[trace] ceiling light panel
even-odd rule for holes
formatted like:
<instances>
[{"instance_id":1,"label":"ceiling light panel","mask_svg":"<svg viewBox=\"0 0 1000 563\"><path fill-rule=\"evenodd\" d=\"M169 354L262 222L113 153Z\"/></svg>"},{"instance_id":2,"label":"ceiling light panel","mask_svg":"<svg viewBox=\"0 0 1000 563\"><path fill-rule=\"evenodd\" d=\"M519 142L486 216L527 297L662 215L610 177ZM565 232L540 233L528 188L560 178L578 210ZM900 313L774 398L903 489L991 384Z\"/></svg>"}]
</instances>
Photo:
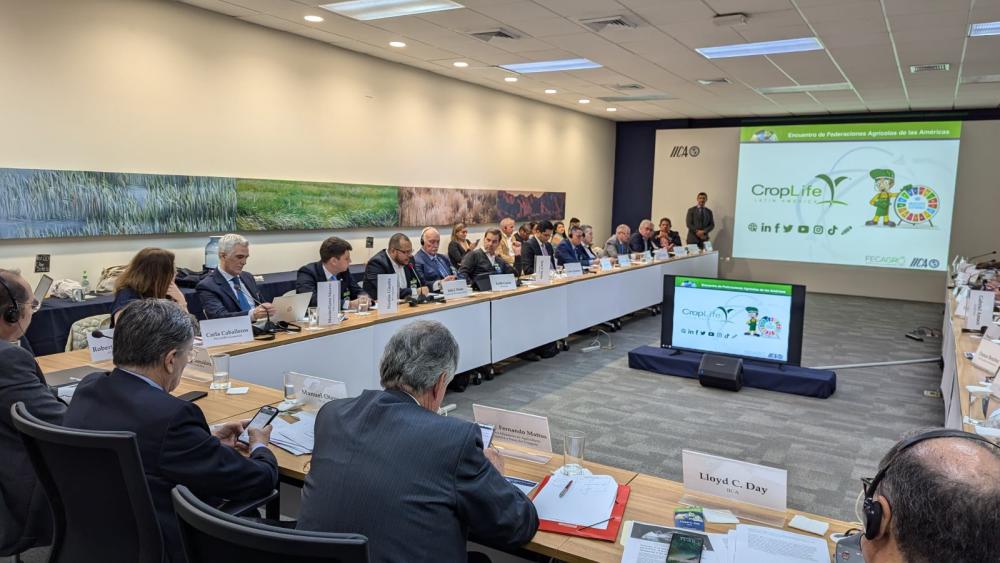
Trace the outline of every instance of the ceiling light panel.
<instances>
[{"instance_id":1,"label":"ceiling light panel","mask_svg":"<svg viewBox=\"0 0 1000 563\"><path fill-rule=\"evenodd\" d=\"M969 30L969 37L987 36L1000 35L1000 21L995 21L993 22L988 22L972 24Z\"/></svg>"},{"instance_id":2,"label":"ceiling light panel","mask_svg":"<svg viewBox=\"0 0 1000 563\"><path fill-rule=\"evenodd\" d=\"M833 91L852 90L851 83L844 82L842 83L816 84L773 87L764 87L755 89L760 93L768 95L773 94L813 92L826 92Z\"/></svg>"},{"instance_id":3,"label":"ceiling light panel","mask_svg":"<svg viewBox=\"0 0 1000 563\"><path fill-rule=\"evenodd\" d=\"M803 38L730 45L700 48L694 49L706 58L712 59L780 54L818 50L824 49L822 45L816 37L804 37Z\"/></svg>"},{"instance_id":4,"label":"ceiling light panel","mask_svg":"<svg viewBox=\"0 0 1000 563\"><path fill-rule=\"evenodd\" d=\"M391 18L463 8L461 4L448 0L350 0L322 5L319 7L340 15L363 21Z\"/></svg>"},{"instance_id":5,"label":"ceiling light panel","mask_svg":"<svg viewBox=\"0 0 1000 563\"><path fill-rule=\"evenodd\" d=\"M578 58L574 59L569 59L500 65L504 69L521 74L566 71L600 68L602 65L584 58Z\"/></svg>"}]
</instances>

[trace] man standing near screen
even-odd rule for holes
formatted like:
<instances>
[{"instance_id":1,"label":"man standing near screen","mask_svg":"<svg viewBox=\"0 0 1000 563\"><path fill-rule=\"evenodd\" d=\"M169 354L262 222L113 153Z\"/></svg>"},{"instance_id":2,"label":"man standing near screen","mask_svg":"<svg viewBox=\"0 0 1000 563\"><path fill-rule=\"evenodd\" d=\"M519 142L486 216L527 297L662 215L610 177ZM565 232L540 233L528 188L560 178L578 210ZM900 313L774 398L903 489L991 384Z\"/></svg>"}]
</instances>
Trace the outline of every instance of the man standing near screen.
<instances>
[{"instance_id":1,"label":"man standing near screen","mask_svg":"<svg viewBox=\"0 0 1000 563\"><path fill-rule=\"evenodd\" d=\"M687 244L697 244L699 248L704 248L704 243L709 240L709 234L714 228L714 219L713 212L705 206L707 199L707 194L704 192L699 192L696 199L697 204L688 210L686 218L686 223L688 230L686 241Z\"/></svg>"}]
</instances>

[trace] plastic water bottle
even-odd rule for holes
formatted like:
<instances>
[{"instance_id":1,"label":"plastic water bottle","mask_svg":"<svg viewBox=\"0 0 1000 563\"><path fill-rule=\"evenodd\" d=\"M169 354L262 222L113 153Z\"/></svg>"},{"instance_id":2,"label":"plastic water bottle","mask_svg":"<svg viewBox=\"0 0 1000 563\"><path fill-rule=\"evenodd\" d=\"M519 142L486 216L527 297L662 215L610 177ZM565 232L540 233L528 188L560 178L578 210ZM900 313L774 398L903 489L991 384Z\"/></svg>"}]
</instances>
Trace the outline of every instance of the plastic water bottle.
<instances>
[{"instance_id":1,"label":"plastic water bottle","mask_svg":"<svg viewBox=\"0 0 1000 563\"><path fill-rule=\"evenodd\" d=\"M90 285L88 277L88 274L86 270L84 270L82 275L81 286L83 295L88 295L90 292Z\"/></svg>"}]
</instances>

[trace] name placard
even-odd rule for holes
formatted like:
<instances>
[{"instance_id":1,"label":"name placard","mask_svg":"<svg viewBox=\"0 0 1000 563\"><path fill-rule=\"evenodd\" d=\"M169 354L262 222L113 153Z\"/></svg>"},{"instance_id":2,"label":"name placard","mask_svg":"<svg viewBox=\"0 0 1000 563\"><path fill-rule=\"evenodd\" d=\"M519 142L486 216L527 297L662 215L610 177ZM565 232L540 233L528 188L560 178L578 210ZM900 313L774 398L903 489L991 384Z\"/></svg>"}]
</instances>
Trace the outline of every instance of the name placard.
<instances>
[{"instance_id":1,"label":"name placard","mask_svg":"<svg viewBox=\"0 0 1000 563\"><path fill-rule=\"evenodd\" d=\"M494 439L512 444L530 447L552 453L551 441L548 422L546 417L474 404L473 407L475 422L494 426Z\"/></svg>"},{"instance_id":2,"label":"name placard","mask_svg":"<svg viewBox=\"0 0 1000 563\"><path fill-rule=\"evenodd\" d=\"M232 317L201 321L200 325L204 347L209 348L216 346L253 341L253 335L249 314Z\"/></svg>"},{"instance_id":3,"label":"name placard","mask_svg":"<svg viewBox=\"0 0 1000 563\"><path fill-rule=\"evenodd\" d=\"M771 510L785 511L787 507L787 471L688 450L682 450L682 460L683 482L686 491L709 495L736 502L750 504Z\"/></svg>"},{"instance_id":4,"label":"name placard","mask_svg":"<svg viewBox=\"0 0 1000 563\"><path fill-rule=\"evenodd\" d=\"M317 285L317 305L318 325L322 326L326 326L339 324L341 319L339 314L341 297L340 288L340 280L335 281L319 282Z\"/></svg>"},{"instance_id":5,"label":"name placard","mask_svg":"<svg viewBox=\"0 0 1000 563\"><path fill-rule=\"evenodd\" d=\"M996 322L991 322L988 326L986 331L984 335L984 338L992 340L1000 339L1000 324L994 323Z\"/></svg>"},{"instance_id":6,"label":"name placard","mask_svg":"<svg viewBox=\"0 0 1000 563\"><path fill-rule=\"evenodd\" d=\"M700 249L699 248L697 244L689 244L685 246L689 254L693 254L698 253Z\"/></svg>"},{"instance_id":7,"label":"name placard","mask_svg":"<svg viewBox=\"0 0 1000 563\"><path fill-rule=\"evenodd\" d=\"M516 281L513 274L494 274L489 276L492 291L512 291L516 289Z\"/></svg>"},{"instance_id":8,"label":"name placard","mask_svg":"<svg viewBox=\"0 0 1000 563\"><path fill-rule=\"evenodd\" d=\"M654 260L668 260L670 257L669 253L667 249L663 249L661 248L656 251L654 255Z\"/></svg>"},{"instance_id":9,"label":"name placard","mask_svg":"<svg viewBox=\"0 0 1000 563\"><path fill-rule=\"evenodd\" d=\"M642 261L645 262L650 262L652 259L652 255L651 251L648 250L643 253L642 257Z\"/></svg>"},{"instance_id":10,"label":"name placard","mask_svg":"<svg viewBox=\"0 0 1000 563\"><path fill-rule=\"evenodd\" d=\"M211 359L211 356L207 349L201 342L199 338L196 338L193 350L193 358L188 362L188 367L196 371L203 373L210 374L214 374L214 365Z\"/></svg>"},{"instance_id":11,"label":"name placard","mask_svg":"<svg viewBox=\"0 0 1000 563\"><path fill-rule=\"evenodd\" d=\"M551 258L548 256L535 256L535 272L538 276L541 282L548 283L551 279Z\"/></svg>"},{"instance_id":12,"label":"name placard","mask_svg":"<svg viewBox=\"0 0 1000 563\"><path fill-rule=\"evenodd\" d=\"M992 324L993 318L993 310L995 302L995 294L991 291L971 290L966 305L966 329L975 330L979 330L983 327Z\"/></svg>"},{"instance_id":13,"label":"name placard","mask_svg":"<svg viewBox=\"0 0 1000 563\"><path fill-rule=\"evenodd\" d=\"M626 254L620 254L617 258L620 267L629 267L631 264L630 256Z\"/></svg>"},{"instance_id":14,"label":"name placard","mask_svg":"<svg viewBox=\"0 0 1000 563\"><path fill-rule=\"evenodd\" d=\"M996 344L991 340L985 338L981 339L972 361L973 365L991 374L995 374L1000 367L1000 344Z\"/></svg>"},{"instance_id":15,"label":"name placard","mask_svg":"<svg viewBox=\"0 0 1000 563\"><path fill-rule=\"evenodd\" d=\"M293 393L297 404L314 406L318 409L331 400L345 398L349 396L346 384L342 382L295 372L287 372L284 376L284 382L286 393Z\"/></svg>"},{"instance_id":16,"label":"name placard","mask_svg":"<svg viewBox=\"0 0 1000 563\"><path fill-rule=\"evenodd\" d=\"M602 257L600 260L600 269L603 271L610 271L613 269L613 265L611 259L607 257Z\"/></svg>"},{"instance_id":17,"label":"name placard","mask_svg":"<svg viewBox=\"0 0 1000 563\"><path fill-rule=\"evenodd\" d=\"M88 332L86 336L92 362L100 362L113 359L113 339L109 337L113 336L114 329L100 329L106 337L94 337L92 333Z\"/></svg>"},{"instance_id":18,"label":"name placard","mask_svg":"<svg viewBox=\"0 0 1000 563\"><path fill-rule=\"evenodd\" d=\"M578 262L571 262L564 264L564 271L567 277L577 277L583 275L582 265Z\"/></svg>"},{"instance_id":19,"label":"name placard","mask_svg":"<svg viewBox=\"0 0 1000 563\"><path fill-rule=\"evenodd\" d=\"M674 255L677 256L685 256L689 254L688 248L685 246L675 246L673 250Z\"/></svg>"},{"instance_id":20,"label":"name placard","mask_svg":"<svg viewBox=\"0 0 1000 563\"><path fill-rule=\"evenodd\" d=\"M396 313L398 310L399 280L396 274L383 274L378 276L378 314L389 313Z\"/></svg>"},{"instance_id":21,"label":"name placard","mask_svg":"<svg viewBox=\"0 0 1000 563\"><path fill-rule=\"evenodd\" d=\"M471 291L465 280L459 279L454 280L443 281L441 285L442 289L442 293L446 299L466 297L470 295Z\"/></svg>"},{"instance_id":22,"label":"name placard","mask_svg":"<svg viewBox=\"0 0 1000 563\"><path fill-rule=\"evenodd\" d=\"M712 241L706 241L703 244L705 252L709 252L713 251Z\"/></svg>"}]
</instances>

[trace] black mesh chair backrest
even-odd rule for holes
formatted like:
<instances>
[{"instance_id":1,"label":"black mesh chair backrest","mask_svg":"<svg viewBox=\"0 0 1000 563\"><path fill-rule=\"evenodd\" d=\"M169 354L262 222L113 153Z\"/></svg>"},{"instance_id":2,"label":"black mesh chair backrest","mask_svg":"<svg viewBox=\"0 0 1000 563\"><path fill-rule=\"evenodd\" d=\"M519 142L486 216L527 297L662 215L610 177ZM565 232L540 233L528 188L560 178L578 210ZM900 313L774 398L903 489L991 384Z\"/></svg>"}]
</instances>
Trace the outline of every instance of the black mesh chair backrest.
<instances>
[{"instance_id":1,"label":"black mesh chair backrest","mask_svg":"<svg viewBox=\"0 0 1000 563\"><path fill-rule=\"evenodd\" d=\"M62 427L37 419L19 402L11 407L12 422L19 433L52 508L54 531L50 563L102 562L107 563L162 563L164 555L161 535L134 435L129 432L88 431Z\"/></svg>"},{"instance_id":2,"label":"black mesh chair backrest","mask_svg":"<svg viewBox=\"0 0 1000 563\"><path fill-rule=\"evenodd\" d=\"M367 539L364 535L305 531L281 528L235 517L213 508L200 500L184 486L176 486L172 492L173 504L177 515L188 563L367 563L369 559Z\"/></svg>"}]
</instances>

